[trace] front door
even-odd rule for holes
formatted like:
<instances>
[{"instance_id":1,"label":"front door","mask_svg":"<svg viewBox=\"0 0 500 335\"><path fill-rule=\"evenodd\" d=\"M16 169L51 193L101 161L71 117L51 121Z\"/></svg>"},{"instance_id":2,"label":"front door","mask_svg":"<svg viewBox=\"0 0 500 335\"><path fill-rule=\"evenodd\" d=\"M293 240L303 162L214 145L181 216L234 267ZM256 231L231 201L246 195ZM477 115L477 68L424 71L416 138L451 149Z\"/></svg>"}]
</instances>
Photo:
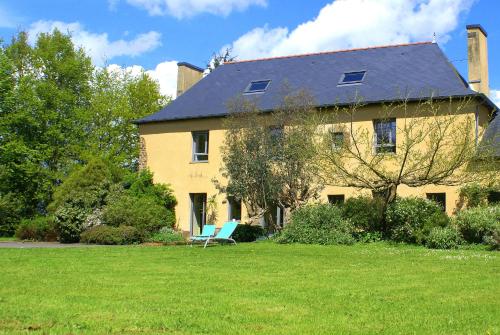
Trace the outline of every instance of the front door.
<instances>
[{"instance_id":1,"label":"front door","mask_svg":"<svg viewBox=\"0 0 500 335\"><path fill-rule=\"evenodd\" d=\"M207 193L190 193L191 205L191 221L190 232L192 236L200 235L204 226L206 222Z\"/></svg>"}]
</instances>

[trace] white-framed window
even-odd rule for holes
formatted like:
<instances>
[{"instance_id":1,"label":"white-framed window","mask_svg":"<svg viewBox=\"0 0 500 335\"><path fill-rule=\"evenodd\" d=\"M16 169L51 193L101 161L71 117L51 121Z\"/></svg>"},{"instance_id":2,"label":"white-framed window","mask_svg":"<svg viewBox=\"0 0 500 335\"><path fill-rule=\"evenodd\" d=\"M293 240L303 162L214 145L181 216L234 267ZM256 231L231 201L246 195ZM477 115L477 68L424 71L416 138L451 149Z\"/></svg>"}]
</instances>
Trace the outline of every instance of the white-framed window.
<instances>
[{"instance_id":1,"label":"white-framed window","mask_svg":"<svg viewBox=\"0 0 500 335\"><path fill-rule=\"evenodd\" d=\"M354 84L358 84L362 83L365 78L366 72L367 71L357 71L355 72L349 72L343 73L339 82L339 85Z\"/></svg>"},{"instance_id":2,"label":"white-framed window","mask_svg":"<svg viewBox=\"0 0 500 335\"><path fill-rule=\"evenodd\" d=\"M331 139L332 149L335 150L340 150L345 144L345 137L344 132L331 131L330 133Z\"/></svg>"},{"instance_id":3,"label":"white-framed window","mask_svg":"<svg viewBox=\"0 0 500 335\"><path fill-rule=\"evenodd\" d=\"M396 118L391 118L389 119L379 119L373 121L374 127L374 149L375 153L396 153Z\"/></svg>"},{"instance_id":4,"label":"white-framed window","mask_svg":"<svg viewBox=\"0 0 500 335\"><path fill-rule=\"evenodd\" d=\"M227 198L228 202L228 220L232 220L241 221L241 212L242 210L241 201L236 200L235 198L231 196Z\"/></svg>"},{"instance_id":5,"label":"white-framed window","mask_svg":"<svg viewBox=\"0 0 500 335\"><path fill-rule=\"evenodd\" d=\"M196 131L192 133L193 142L192 147L192 162L207 162L208 160L209 137L209 131Z\"/></svg>"}]
</instances>

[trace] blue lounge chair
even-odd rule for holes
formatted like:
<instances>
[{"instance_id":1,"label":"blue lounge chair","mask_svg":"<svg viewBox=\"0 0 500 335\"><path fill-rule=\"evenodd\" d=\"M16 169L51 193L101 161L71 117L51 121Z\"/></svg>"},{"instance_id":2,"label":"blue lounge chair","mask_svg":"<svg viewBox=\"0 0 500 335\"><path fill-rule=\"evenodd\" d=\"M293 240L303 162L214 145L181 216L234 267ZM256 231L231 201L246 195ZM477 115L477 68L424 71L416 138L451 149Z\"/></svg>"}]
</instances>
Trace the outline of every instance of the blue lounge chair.
<instances>
[{"instance_id":1,"label":"blue lounge chair","mask_svg":"<svg viewBox=\"0 0 500 335\"><path fill-rule=\"evenodd\" d=\"M215 235L216 226L214 225L204 225L201 234L196 236L192 236L190 239L191 243L191 247L194 242L204 242L209 238Z\"/></svg>"},{"instance_id":2,"label":"blue lounge chair","mask_svg":"<svg viewBox=\"0 0 500 335\"><path fill-rule=\"evenodd\" d=\"M234 232L238 224L238 222L234 221L228 221L230 222L226 222L220 230L215 236L207 238L205 242L204 248L207 248L206 247L210 241L221 242L231 242L235 244L236 246L236 242L235 240L231 238L231 236Z\"/></svg>"}]
</instances>

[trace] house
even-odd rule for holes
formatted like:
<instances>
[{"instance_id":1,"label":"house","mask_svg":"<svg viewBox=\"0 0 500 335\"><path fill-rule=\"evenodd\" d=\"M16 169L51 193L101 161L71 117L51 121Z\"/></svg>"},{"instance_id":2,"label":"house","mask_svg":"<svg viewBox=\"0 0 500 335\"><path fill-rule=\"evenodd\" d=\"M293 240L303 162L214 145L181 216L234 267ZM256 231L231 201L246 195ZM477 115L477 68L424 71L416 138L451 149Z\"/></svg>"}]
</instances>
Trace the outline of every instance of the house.
<instances>
[{"instance_id":1,"label":"house","mask_svg":"<svg viewBox=\"0 0 500 335\"><path fill-rule=\"evenodd\" d=\"M203 69L187 63L178 63L178 97L168 106L156 113L137 121L141 138L141 152L140 165L152 169L156 181L171 184L178 201L176 211L179 228L191 234L198 234L206 219L207 200L214 195L219 224L229 219L245 220L246 210L241 204L218 193L212 179L220 176L221 159L220 151L224 138L223 121L228 112L226 108L227 101L239 95L258 96L259 108L264 112L273 110L278 100L282 83L311 92L319 107L352 104L358 96L362 96L366 105L358 114L356 122L373 124L375 112L380 104L406 98L410 103L431 97L439 101L470 97L474 105L465 112L475 120L476 136L483 129L490 126L486 133L491 137L498 136L498 117L491 122L496 114L497 108L488 97L487 34L480 25L468 25L469 78L468 82L460 75L436 43L428 42L337 51L227 63L203 78ZM450 186L430 186L414 188L400 186L397 194L433 197L442 203L448 213L452 213L458 200L458 188ZM321 196L324 201L336 202L360 194L356 189L337 187L326 187ZM389 129L401 121L396 114ZM275 212L278 223L282 221L279 207Z\"/></svg>"}]
</instances>

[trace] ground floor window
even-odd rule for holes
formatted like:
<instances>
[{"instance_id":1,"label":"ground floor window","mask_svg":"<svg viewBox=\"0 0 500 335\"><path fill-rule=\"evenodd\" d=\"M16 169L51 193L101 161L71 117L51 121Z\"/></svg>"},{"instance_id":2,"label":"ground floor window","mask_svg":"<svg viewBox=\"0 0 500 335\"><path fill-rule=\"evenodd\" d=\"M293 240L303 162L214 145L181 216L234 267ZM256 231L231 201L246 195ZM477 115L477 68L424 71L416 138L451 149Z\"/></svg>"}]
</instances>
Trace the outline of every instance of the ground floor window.
<instances>
[{"instance_id":1,"label":"ground floor window","mask_svg":"<svg viewBox=\"0 0 500 335\"><path fill-rule=\"evenodd\" d=\"M426 193L427 199L434 201L440 205L444 212L445 210L446 212L446 193Z\"/></svg>"},{"instance_id":2,"label":"ground floor window","mask_svg":"<svg viewBox=\"0 0 500 335\"><path fill-rule=\"evenodd\" d=\"M343 204L345 200L345 195L343 194L337 194L335 195L328 195L328 202L333 205L336 205Z\"/></svg>"},{"instance_id":3,"label":"ground floor window","mask_svg":"<svg viewBox=\"0 0 500 335\"><path fill-rule=\"evenodd\" d=\"M489 204L500 203L500 192L496 191L490 191L488 195L488 202Z\"/></svg>"},{"instance_id":4,"label":"ground floor window","mask_svg":"<svg viewBox=\"0 0 500 335\"><path fill-rule=\"evenodd\" d=\"M228 197L228 220L234 220L241 221L241 210L242 206L241 205L241 201L237 201L234 197Z\"/></svg>"},{"instance_id":5,"label":"ground floor window","mask_svg":"<svg viewBox=\"0 0 500 335\"><path fill-rule=\"evenodd\" d=\"M276 206L276 205L271 207L270 212L273 221L277 228L278 227L284 227L284 209L280 206ZM265 228L269 227L270 223L269 221L268 223L268 217L262 217L261 220L261 225L264 229Z\"/></svg>"}]
</instances>

